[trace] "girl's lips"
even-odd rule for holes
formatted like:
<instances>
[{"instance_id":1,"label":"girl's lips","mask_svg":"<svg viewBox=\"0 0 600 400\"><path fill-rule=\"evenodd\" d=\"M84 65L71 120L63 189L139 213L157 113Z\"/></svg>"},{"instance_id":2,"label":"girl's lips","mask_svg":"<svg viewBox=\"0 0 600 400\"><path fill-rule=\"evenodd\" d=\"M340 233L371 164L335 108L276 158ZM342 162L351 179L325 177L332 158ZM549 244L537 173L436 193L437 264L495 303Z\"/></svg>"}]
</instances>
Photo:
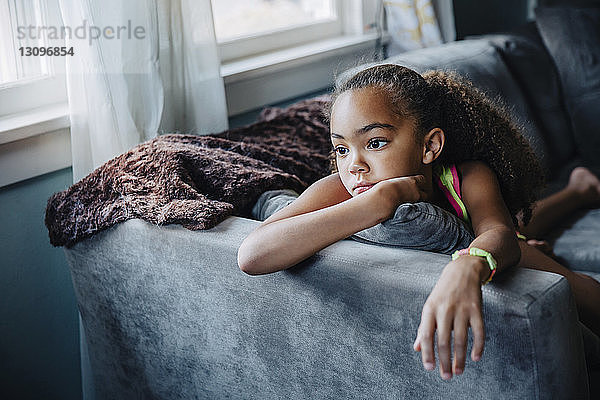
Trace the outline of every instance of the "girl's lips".
<instances>
[{"instance_id":1,"label":"girl's lips","mask_svg":"<svg viewBox=\"0 0 600 400\"><path fill-rule=\"evenodd\" d=\"M359 194L364 192L368 190L374 186L372 183L371 185L369 185L359 186L354 189L355 194Z\"/></svg>"}]
</instances>

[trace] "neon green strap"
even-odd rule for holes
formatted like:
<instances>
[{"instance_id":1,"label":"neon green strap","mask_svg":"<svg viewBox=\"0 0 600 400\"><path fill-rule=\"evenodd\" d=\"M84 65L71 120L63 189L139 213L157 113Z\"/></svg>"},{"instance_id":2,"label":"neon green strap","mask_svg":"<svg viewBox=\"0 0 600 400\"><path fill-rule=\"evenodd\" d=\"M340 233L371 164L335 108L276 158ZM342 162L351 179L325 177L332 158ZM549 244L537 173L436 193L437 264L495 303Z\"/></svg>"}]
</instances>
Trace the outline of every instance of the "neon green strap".
<instances>
[{"instance_id":1,"label":"neon green strap","mask_svg":"<svg viewBox=\"0 0 600 400\"><path fill-rule=\"evenodd\" d=\"M497 263L492 254L484 250L474 247L470 247L472 248L455 251L452 256L452 260L456 260L458 258L462 255L466 255L467 254L473 256L477 256L485 258L491 271L489 278L483 283L485 285L491 281L496 271L497 267Z\"/></svg>"},{"instance_id":2,"label":"neon green strap","mask_svg":"<svg viewBox=\"0 0 600 400\"><path fill-rule=\"evenodd\" d=\"M441 164L437 170L440 179L442 183L447 189L449 193L453 198L456 203L460 208L466 222L470 222L469 216L467 212L466 208L462 200L455 190L453 182L454 181L453 176L451 169Z\"/></svg>"}]
</instances>

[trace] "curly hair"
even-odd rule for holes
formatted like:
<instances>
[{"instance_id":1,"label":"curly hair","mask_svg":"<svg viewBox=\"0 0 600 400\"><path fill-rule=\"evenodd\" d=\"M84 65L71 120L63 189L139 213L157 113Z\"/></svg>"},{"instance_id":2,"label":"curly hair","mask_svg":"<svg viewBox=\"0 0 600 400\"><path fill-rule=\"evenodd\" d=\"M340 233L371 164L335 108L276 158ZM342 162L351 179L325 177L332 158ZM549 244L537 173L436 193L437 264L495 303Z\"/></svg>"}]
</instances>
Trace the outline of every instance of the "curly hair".
<instances>
[{"instance_id":1,"label":"curly hair","mask_svg":"<svg viewBox=\"0 0 600 400\"><path fill-rule=\"evenodd\" d=\"M445 147L436 162L446 165L470 161L481 161L488 165L497 176L503 198L517 227L517 215L525 225L531 218L531 208L544 185L544 174L539 162L530 145L504 108L490 99L470 82L454 73L438 71L429 71L421 75L406 67L390 64L383 64L365 69L338 84L332 96L332 106L337 97L344 92L369 87L381 88L388 96L394 112L403 117L414 118L416 140L421 144L426 134L432 129L438 127L445 131Z\"/></svg>"}]
</instances>

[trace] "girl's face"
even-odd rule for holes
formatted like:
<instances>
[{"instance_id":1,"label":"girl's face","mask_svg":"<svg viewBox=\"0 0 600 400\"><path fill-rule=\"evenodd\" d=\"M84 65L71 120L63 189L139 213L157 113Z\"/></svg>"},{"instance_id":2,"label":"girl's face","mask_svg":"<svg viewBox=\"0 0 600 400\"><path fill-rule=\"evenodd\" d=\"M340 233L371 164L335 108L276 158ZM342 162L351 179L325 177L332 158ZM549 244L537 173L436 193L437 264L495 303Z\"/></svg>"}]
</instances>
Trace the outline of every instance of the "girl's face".
<instances>
[{"instance_id":1,"label":"girl's face","mask_svg":"<svg viewBox=\"0 0 600 400\"><path fill-rule=\"evenodd\" d=\"M392 178L419 174L423 173L423 146L418 144L415 136L413 120L400 117L393 112L387 95L381 90L371 87L343 92L335 102L332 108L330 123L332 143L335 150L337 166L340 178L348 192L354 196L367 190L380 181Z\"/></svg>"}]
</instances>

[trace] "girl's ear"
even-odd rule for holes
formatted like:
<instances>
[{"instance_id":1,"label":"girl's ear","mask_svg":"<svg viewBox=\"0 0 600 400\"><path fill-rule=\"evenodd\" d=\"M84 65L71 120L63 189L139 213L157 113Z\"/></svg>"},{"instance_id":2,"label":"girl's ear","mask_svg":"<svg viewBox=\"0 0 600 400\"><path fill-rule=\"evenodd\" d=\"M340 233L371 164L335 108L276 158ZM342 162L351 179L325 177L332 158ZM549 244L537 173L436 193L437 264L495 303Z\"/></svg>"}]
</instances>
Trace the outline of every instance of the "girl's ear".
<instances>
[{"instance_id":1,"label":"girl's ear","mask_svg":"<svg viewBox=\"0 0 600 400\"><path fill-rule=\"evenodd\" d=\"M434 128L426 135L424 139L423 154L423 164L430 164L440 156L444 146L445 140L445 135L442 129L438 128Z\"/></svg>"}]
</instances>

